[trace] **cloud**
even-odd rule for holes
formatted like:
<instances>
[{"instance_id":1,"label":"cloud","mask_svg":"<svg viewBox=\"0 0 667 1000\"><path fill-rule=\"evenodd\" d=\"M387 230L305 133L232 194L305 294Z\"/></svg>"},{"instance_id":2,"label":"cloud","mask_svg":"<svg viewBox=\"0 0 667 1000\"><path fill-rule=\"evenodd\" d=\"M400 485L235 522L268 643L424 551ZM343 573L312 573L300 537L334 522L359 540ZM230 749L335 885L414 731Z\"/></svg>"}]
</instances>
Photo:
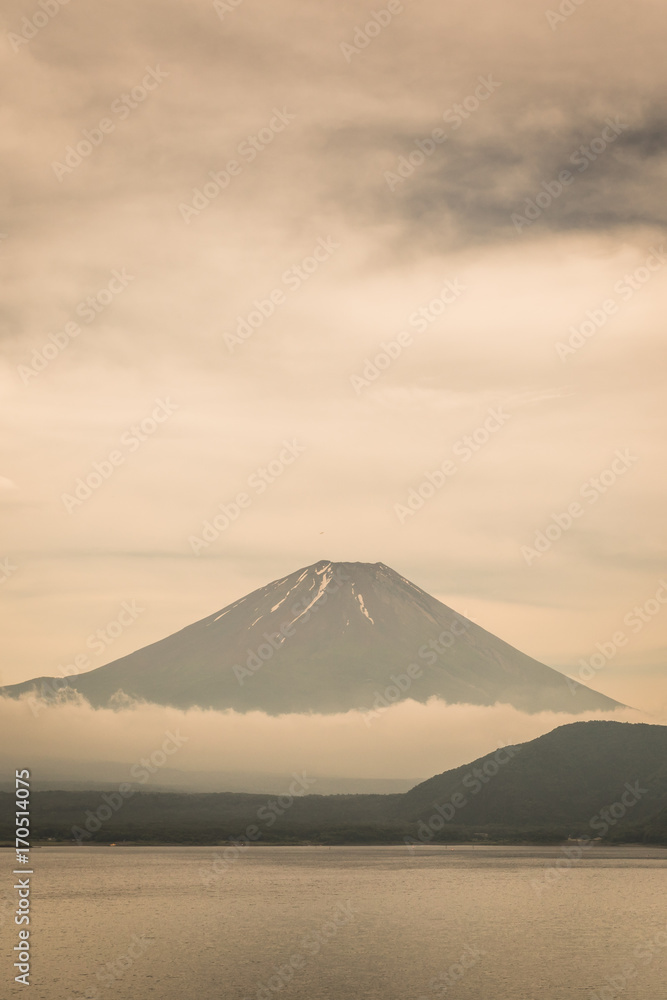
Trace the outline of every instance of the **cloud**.
<instances>
[{"instance_id":1,"label":"cloud","mask_svg":"<svg viewBox=\"0 0 667 1000\"><path fill-rule=\"evenodd\" d=\"M422 779L469 761L501 745L524 742L563 724L604 717L598 713L582 716L548 713L528 716L510 707L449 706L432 699L426 706L409 701L394 705L376 718L365 720L361 712L332 715L287 715L272 717L259 712L245 714L196 710L184 712L143 704L126 711L94 710L81 704L67 703L34 711L29 698L14 702L0 698L4 754L10 755L19 737L27 748L23 763L36 768L32 779L40 781L39 762L43 759L50 772L60 759L77 758L86 761L87 776L104 773L103 764L113 761L132 766L161 746L168 731L183 738L182 748L169 764L181 771L236 772L282 776L296 770L326 778L373 779ZM639 713L627 711L606 716L618 721L646 721Z\"/></svg>"}]
</instances>

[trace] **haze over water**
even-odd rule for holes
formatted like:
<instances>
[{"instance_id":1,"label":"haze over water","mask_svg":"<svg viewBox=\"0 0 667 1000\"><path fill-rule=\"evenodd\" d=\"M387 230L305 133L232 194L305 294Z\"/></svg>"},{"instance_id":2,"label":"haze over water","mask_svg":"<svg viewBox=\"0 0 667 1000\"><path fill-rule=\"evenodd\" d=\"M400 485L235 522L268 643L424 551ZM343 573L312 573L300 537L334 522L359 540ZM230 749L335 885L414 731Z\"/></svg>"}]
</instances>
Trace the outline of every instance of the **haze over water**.
<instances>
[{"instance_id":1,"label":"haze over water","mask_svg":"<svg viewBox=\"0 0 667 1000\"><path fill-rule=\"evenodd\" d=\"M621 995L633 1000L666 998L667 916L665 909L665 851L657 848L600 848L588 851L583 860L566 865L562 848L529 848L273 847L247 848L225 865L222 848L50 848L35 851L35 881L39 883L39 902L34 921L35 940L33 1000L70 1000L74 998L240 1000L271 997L299 1000L428 1000L445 996L467 1000L567 1000Z\"/></svg>"}]
</instances>

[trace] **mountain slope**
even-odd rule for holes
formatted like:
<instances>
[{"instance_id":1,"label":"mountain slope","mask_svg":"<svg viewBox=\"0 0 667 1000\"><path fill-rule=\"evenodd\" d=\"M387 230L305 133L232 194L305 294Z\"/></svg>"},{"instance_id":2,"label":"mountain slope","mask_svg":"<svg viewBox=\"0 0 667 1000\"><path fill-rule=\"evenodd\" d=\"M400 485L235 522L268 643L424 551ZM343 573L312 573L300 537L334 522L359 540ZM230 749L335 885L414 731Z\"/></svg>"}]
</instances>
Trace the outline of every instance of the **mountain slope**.
<instances>
[{"instance_id":1,"label":"mountain slope","mask_svg":"<svg viewBox=\"0 0 667 1000\"><path fill-rule=\"evenodd\" d=\"M667 804L667 727L606 721L591 721L565 725L518 747L503 748L467 765L430 778L402 795L395 816L408 821L417 821L433 814L435 804L451 802L457 791L467 802L457 808L454 823L524 827L532 824L550 826L565 821L575 824L586 824L596 813L621 799L629 786L638 789L638 795L625 795L625 802L636 799L619 818L634 825L651 818Z\"/></svg>"},{"instance_id":2,"label":"mountain slope","mask_svg":"<svg viewBox=\"0 0 667 1000\"><path fill-rule=\"evenodd\" d=\"M423 703L434 695L448 702L487 705L503 702L530 713L545 710L573 713L620 708L619 703L582 685L570 686L564 675L525 655L452 610L383 564L318 562L255 591L218 612L136 652L84 674L63 679L42 678L1 689L3 694L14 697L31 690L49 697L55 689L67 687L83 695L96 707L108 705L121 692L130 698L183 708L195 706L246 711L257 709L274 714L294 712L343 712L353 709L371 710L379 696L394 701L407 696Z\"/></svg>"}]
</instances>

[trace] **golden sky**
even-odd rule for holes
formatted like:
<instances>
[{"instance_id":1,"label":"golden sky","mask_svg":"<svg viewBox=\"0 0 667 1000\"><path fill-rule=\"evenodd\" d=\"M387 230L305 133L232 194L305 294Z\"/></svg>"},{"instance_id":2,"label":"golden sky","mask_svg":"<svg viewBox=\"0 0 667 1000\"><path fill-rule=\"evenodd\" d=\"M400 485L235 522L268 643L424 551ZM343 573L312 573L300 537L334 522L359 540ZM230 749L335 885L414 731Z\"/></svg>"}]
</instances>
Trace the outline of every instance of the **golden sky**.
<instances>
[{"instance_id":1,"label":"golden sky","mask_svg":"<svg viewBox=\"0 0 667 1000\"><path fill-rule=\"evenodd\" d=\"M3 684L61 671L131 600L143 610L91 663L95 666L149 643L318 558L383 562L490 630L549 665L573 673L620 629L628 639L589 684L633 704L655 709L666 643L664 500L663 398L667 262L665 219L664 6L655 0L618 5L586 0L567 14L528 0L385 4L177 0L83 4L10 0L5 6L4 190L0 260L4 273L0 499L2 510ZM218 526L204 547L195 542L218 514Z\"/></svg>"}]
</instances>

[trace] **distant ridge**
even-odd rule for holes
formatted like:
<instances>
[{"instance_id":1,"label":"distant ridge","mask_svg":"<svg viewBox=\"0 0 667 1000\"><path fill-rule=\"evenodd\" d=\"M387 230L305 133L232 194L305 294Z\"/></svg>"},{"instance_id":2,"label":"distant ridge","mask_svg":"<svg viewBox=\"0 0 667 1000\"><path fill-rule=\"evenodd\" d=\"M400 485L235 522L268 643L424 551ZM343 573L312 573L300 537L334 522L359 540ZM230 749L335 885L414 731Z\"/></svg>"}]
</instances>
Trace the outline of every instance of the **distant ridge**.
<instances>
[{"instance_id":1,"label":"distant ridge","mask_svg":"<svg viewBox=\"0 0 667 1000\"><path fill-rule=\"evenodd\" d=\"M381 697L390 702L410 698L423 703L434 696L452 704L494 705L501 702L530 713L545 711L572 713L622 708L620 703L581 684L573 685L563 674L527 656L438 601L383 563L321 561L273 582L168 637L96 669L67 679L43 677L0 689L0 693L13 698L28 692L50 699L59 692L83 695L95 708L111 705L122 708L127 698L186 709L193 706L241 711L260 710L272 714L312 712L329 713L360 709L369 712Z\"/></svg>"},{"instance_id":2,"label":"distant ridge","mask_svg":"<svg viewBox=\"0 0 667 1000\"><path fill-rule=\"evenodd\" d=\"M245 837L262 843L407 843L418 846L475 839L517 843L584 839L591 849L597 840L667 844L667 726L591 721L566 725L527 743L497 749L465 765L432 777L404 794L315 794L308 778L286 800L284 787L266 787L264 794L147 792L138 787L111 818L100 791L38 791L31 794L31 828L34 836L72 840L72 827L78 828L83 842L121 840L164 843L217 844ZM0 838L9 841L14 831L10 823L12 793L0 791ZM101 805L106 809L105 822L97 822L94 815ZM581 846L569 857L584 858Z\"/></svg>"}]
</instances>

